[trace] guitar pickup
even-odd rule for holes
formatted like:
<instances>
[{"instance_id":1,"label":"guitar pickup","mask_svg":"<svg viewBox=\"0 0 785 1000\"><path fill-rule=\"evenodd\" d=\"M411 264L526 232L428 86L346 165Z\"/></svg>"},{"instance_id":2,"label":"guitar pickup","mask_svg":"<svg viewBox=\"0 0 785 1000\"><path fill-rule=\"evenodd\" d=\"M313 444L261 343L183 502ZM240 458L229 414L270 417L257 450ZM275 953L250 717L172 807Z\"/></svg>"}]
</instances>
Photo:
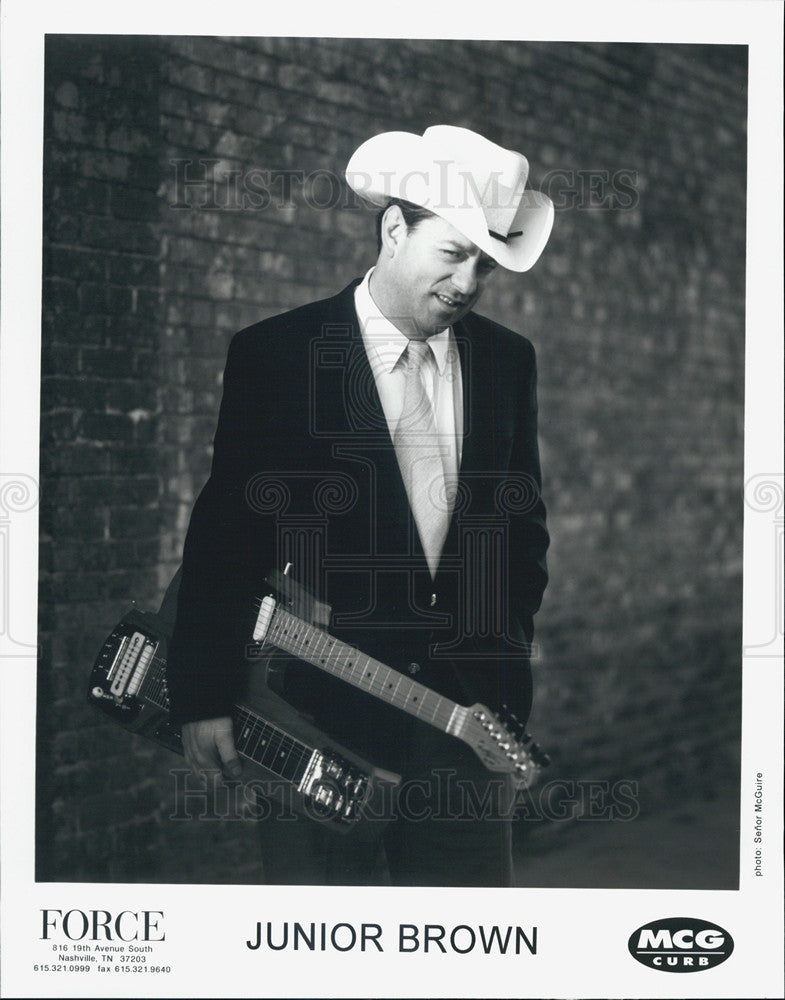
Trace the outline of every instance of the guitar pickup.
<instances>
[{"instance_id":1,"label":"guitar pickup","mask_svg":"<svg viewBox=\"0 0 785 1000\"><path fill-rule=\"evenodd\" d=\"M109 693L118 701L125 696L132 696L137 693L143 681L158 645L159 644L139 631L135 631L130 636L126 636L123 641L107 678L113 677Z\"/></svg>"},{"instance_id":2,"label":"guitar pickup","mask_svg":"<svg viewBox=\"0 0 785 1000\"><path fill-rule=\"evenodd\" d=\"M255 626L253 632L253 638L254 642L262 642L267 632L276 604L275 600L269 595L262 599Z\"/></svg>"}]
</instances>

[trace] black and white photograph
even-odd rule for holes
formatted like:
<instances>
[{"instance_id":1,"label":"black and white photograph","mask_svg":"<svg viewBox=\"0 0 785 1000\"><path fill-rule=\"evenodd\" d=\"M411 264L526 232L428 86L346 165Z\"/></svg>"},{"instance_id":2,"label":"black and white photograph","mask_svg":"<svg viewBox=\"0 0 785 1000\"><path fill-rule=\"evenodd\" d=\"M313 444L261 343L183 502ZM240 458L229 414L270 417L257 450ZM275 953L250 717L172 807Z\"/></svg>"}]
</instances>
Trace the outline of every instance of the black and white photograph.
<instances>
[{"instance_id":1,"label":"black and white photograph","mask_svg":"<svg viewBox=\"0 0 785 1000\"><path fill-rule=\"evenodd\" d=\"M321 879L370 885L391 876L378 845L400 854L400 884L480 884L514 884L497 849L500 829L514 827L515 884L644 888L738 887L745 252L746 49L742 46L629 45L372 39L47 36L45 58L40 627L37 871L41 879L200 882ZM325 735L300 736L253 706L251 746L238 749L248 650L268 575L289 565L293 584L332 609L311 638L318 660L310 669L251 655L256 673ZM453 705L478 704L530 724L551 763L508 804L506 772L471 759L493 740L493 728L448 735ZM251 778L268 753L286 765L280 802L255 823L216 789L215 822L197 788L199 767ZM329 821L352 822L377 768L400 777L397 818L379 837L336 836ZM92 661L131 603L154 612L182 561L169 638L131 622L103 649L105 683L91 706L86 696ZM195 774L169 752L111 725L147 707L159 726L164 660L173 717L161 740L181 726ZM305 794L326 822L286 818L318 740L330 737L337 773ZM430 400L401 357L416 338L428 345ZM308 651L294 621L271 644L291 654ZM319 675L325 634L350 650L330 651L326 682ZM427 435L434 435L441 485L433 482ZM513 727L501 738L522 756L528 751ZM398 430L408 393L412 444ZM258 827L271 837L268 857L259 854ZM342 746L363 759L344 771ZM445 700L433 709L416 682ZM487 824L490 844L470 834Z\"/></svg>"},{"instance_id":2,"label":"black and white photograph","mask_svg":"<svg viewBox=\"0 0 785 1000\"><path fill-rule=\"evenodd\" d=\"M7 685L4 791L15 759L26 776L23 861L4 833L4 961L21 938L26 958L6 981L24 996L234 996L264 960L254 996L729 996L750 977L748 955L761 953L758 995L774 995L781 941L781 855L782 521L781 406L782 150L763 156L782 117L761 108L763 28L782 20L781 5L754 2L749 32L637 32L526 31L525 21L493 34L351 28L344 16L327 32L265 30L258 17L242 32L167 20L37 29L37 116L9 118L11 71L3 78L3 360L2 621ZM8 155L28 129L32 251L13 257L22 166ZM672 4L693 25L701 4ZM28 913L14 916L25 879ZM765 925L750 937L750 906ZM228 980L217 956L234 955Z\"/></svg>"}]
</instances>

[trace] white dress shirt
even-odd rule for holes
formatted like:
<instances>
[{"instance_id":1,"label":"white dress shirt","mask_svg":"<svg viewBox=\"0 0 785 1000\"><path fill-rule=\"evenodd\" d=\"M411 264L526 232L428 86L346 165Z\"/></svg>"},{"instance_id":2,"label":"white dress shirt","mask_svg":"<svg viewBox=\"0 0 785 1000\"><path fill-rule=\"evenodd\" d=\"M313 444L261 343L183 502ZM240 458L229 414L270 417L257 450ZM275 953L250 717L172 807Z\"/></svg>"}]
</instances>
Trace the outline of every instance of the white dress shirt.
<instances>
[{"instance_id":1,"label":"white dress shirt","mask_svg":"<svg viewBox=\"0 0 785 1000\"><path fill-rule=\"evenodd\" d=\"M403 356L410 341L394 324L381 313L370 292L369 281L374 268L371 268L355 291L355 306L360 324L364 345L390 434L393 441L403 405L405 380ZM433 362L422 367L422 374L425 391L432 405L446 479L455 482L460 467L463 431L463 400L461 366L456 342L451 327L426 339L433 353Z\"/></svg>"}]
</instances>

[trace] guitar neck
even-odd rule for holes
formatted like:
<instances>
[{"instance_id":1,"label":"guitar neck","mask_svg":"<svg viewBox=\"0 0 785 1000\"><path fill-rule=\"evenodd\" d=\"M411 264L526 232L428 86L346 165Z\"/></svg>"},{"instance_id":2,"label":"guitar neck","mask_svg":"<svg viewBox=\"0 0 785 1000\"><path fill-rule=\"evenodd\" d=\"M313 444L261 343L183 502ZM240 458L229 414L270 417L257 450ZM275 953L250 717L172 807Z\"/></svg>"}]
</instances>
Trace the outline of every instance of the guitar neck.
<instances>
[{"instance_id":1,"label":"guitar neck","mask_svg":"<svg viewBox=\"0 0 785 1000\"><path fill-rule=\"evenodd\" d=\"M460 726L467 709L369 656L277 606L269 624L266 638L277 647L409 714L423 720L447 733L459 735Z\"/></svg>"},{"instance_id":2,"label":"guitar neck","mask_svg":"<svg viewBox=\"0 0 785 1000\"><path fill-rule=\"evenodd\" d=\"M318 626L310 623L280 606L269 594L261 600L253 633L254 643L265 642L342 680L462 741L471 747L488 770L512 774L518 786L529 787L540 768L540 762L532 756L537 744L532 744L532 753L514 737L508 727L480 703L467 708L440 695L396 670L339 640Z\"/></svg>"},{"instance_id":3,"label":"guitar neck","mask_svg":"<svg viewBox=\"0 0 785 1000\"><path fill-rule=\"evenodd\" d=\"M236 747L241 756L265 767L277 775L295 783L299 782L305 773L313 753L313 749L292 736L247 707L237 704L234 708L232 715L235 726ZM145 701L168 713L170 707L166 682L166 660L156 655L152 660L139 692Z\"/></svg>"}]
</instances>

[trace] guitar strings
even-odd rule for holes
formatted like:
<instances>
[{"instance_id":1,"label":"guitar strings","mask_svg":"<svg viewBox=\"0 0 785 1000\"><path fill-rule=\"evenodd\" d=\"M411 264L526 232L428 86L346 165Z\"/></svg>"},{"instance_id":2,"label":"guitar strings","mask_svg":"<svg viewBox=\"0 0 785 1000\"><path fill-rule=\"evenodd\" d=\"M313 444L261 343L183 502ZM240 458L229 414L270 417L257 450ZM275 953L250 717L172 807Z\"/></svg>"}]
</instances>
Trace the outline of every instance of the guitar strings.
<instances>
[{"instance_id":1,"label":"guitar strings","mask_svg":"<svg viewBox=\"0 0 785 1000\"><path fill-rule=\"evenodd\" d=\"M270 640L272 644L295 654L334 675L422 718L427 710L434 724L444 728L448 725L456 705L425 686L413 681L391 668L282 609L276 609L268 629L268 636L272 633L276 641ZM428 698L436 701L433 706L425 706ZM398 680L393 689L390 678ZM373 674L369 675L368 668L373 668ZM382 678L379 671L387 671Z\"/></svg>"},{"instance_id":2,"label":"guitar strings","mask_svg":"<svg viewBox=\"0 0 785 1000\"><path fill-rule=\"evenodd\" d=\"M423 718L426 698L436 699L435 707L428 707L433 725L439 724L443 729L449 723L455 704L445 706L445 699L433 690L409 679L399 672L336 638L324 630L317 627L276 605L265 638L274 632L279 636L286 621L293 626L300 626L303 633L298 650L297 642L298 636L277 643L270 640L270 644L284 651L294 653L317 667L325 666L330 673L369 692L382 700L388 700L407 710L411 710L410 701L417 704L417 712L411 713ZM369 680L366 673L361 679L347 679L346 672L357 673L356 668L361 666L364 672L370 667L374 668L374 675ZM308 652L305 648L313 637L324 645L315 654L313 646ZM326 659L318 659L326 644L334 649ZM397 677L397 687L390 693L389 677ZM263 598L255 598L254 603L256 614L261 609ZM403 681L409 689L404 696L399 690ZM380 670L387 670L387 675L383 679L378 676ZM350 656L355 656L356 665L347 661ZM335 672L334 667L340 667L340 674ZM340 655L345 662L336 658ZM299 655L306 652L313 655Z\"/></svg>"},{"instance_id":3,"label":"guitar strings","mask_svg":"<svg viewBox=\"0 0 785 1000\"><path fill-rule=\"evenodd\" d=\"M293 738L277 727L258 716L245 707L239 706L234 714L238 724L237 746L240 752L283 777L289 764L294 765L295 773L302 770L314 751L301 741Z\"/></svg>"},{"instance_id":4,"label":"guitar strings","mask_svg":"<svg viewBox=\"0 0 785 1000\"><path fill-rule=\"evenodd\" d=\"M427 697L436 698L435 707L429 708L431 724L447 732L456 708L463 713L469 712L467 708L442 697L431 689L411 680L401 673L334 637L328 632L309 623L277 605L268 626L267 635L273 634L276 641L270 640L270 644L293 654L345 681L397 706L422 719ZM533 766L536 762L522 741L517 740L504 724L497 719L495 723L503 729L511 747L517 755L517 765L527 763ZM287 624L293 629L300 629L289 638ZM392 688L390 677L397 678L396 687ZM363 673L361 677L356 674L361 666ZM368 674L368 667L373 667L373 675ZM378 675L382 670L387 672L383 678ZM413 709L412 703L419 701L418 705ZM404 693L400 690L404 681ZM351 656L355 662L348 662Z\"/></svg>"}]
</instances>

